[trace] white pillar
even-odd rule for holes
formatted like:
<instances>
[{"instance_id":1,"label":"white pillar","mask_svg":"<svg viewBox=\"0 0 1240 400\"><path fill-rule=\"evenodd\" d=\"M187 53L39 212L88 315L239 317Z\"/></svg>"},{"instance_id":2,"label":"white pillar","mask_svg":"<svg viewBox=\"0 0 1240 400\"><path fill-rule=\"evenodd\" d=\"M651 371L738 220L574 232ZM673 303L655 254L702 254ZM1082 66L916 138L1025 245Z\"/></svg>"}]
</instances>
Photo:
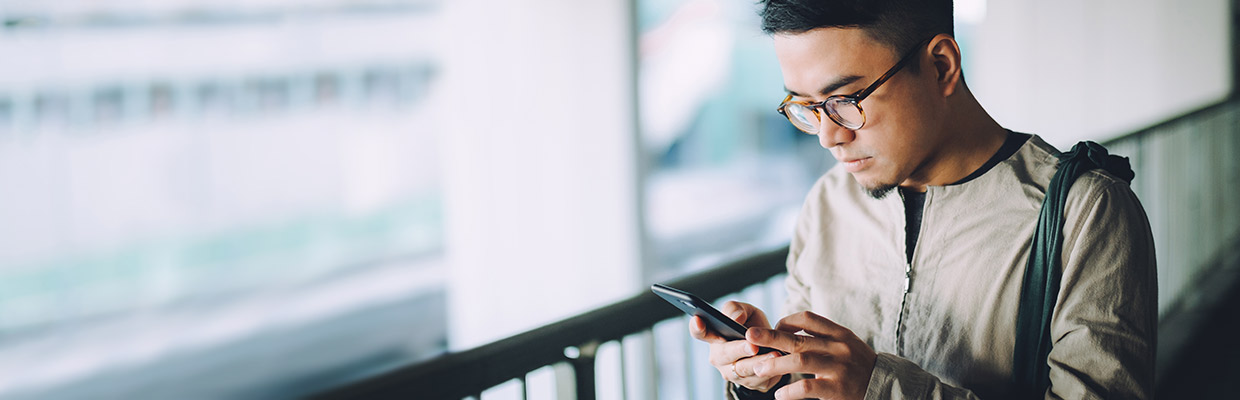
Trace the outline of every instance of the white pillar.
<instances>
[{"instance_id":1,"label":"white pillar","mask_svg":"<svg viewBox=\"0 0 1240 400\"><path fill-rule=\"evenodd\" d=\"M629 1L529 0L495 1L463 0L442 2L443 75L435 96L444 146L447 259L449 263L449 342L454 350L476 346L579 313L635 293L639 281L640 239L638 209L632 41Z\"/></svg>"}]
</instances>

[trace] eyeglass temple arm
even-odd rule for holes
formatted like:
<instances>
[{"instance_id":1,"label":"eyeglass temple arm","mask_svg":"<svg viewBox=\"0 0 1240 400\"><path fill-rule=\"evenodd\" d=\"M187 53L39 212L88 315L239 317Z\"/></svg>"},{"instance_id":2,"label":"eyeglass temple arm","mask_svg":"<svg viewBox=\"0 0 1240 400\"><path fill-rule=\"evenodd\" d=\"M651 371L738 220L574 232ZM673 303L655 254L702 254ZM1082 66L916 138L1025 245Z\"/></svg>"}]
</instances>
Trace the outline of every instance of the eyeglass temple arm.
<instances>
[{"instance_id":1,"label":"eyeglass temple arm","mask_svg":"<svg viewBox=\"0 0 1240 400\"><path fill-rule=\"evenodd\" d=\"M920 49L931 41L924 41L917 45L896 64L873 83L853 96L858 103L874 91L888 79L896 74L918 54Z\"/></svg>"}]
</instances>

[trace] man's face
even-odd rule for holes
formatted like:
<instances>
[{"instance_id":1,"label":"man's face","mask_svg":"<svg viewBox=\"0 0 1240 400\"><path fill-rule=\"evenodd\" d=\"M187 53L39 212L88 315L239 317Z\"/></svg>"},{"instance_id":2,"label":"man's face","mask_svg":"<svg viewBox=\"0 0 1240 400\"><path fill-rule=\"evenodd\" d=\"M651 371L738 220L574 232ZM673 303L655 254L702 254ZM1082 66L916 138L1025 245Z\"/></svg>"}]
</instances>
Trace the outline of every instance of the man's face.
<instances>
[{"instance_id":1,"label":"man's face","mask_svg":"<svg viewBox=\"0 0 1240 400\"><path fill-rule=\"evenodd\" d=\"M865 112L866 122L862 128L854 131L841 127L824 117L817 135L822 146L828 150L863 187L877 197L911 178L918 179L918 174L937 151L942 140L939 128L945 100L939 93L932 64L926 61L925 50L921 50L910 63L920 64L920 71L915 73L907 66L860 103ZM774 47L782 70L785 87L793 96L793 100L820 102L831 95L855 93L871 84L896 63L909 49L892 49L873 40L859 29L822 28L798 34L774 34Z\"/></svg>"}]
</instances>

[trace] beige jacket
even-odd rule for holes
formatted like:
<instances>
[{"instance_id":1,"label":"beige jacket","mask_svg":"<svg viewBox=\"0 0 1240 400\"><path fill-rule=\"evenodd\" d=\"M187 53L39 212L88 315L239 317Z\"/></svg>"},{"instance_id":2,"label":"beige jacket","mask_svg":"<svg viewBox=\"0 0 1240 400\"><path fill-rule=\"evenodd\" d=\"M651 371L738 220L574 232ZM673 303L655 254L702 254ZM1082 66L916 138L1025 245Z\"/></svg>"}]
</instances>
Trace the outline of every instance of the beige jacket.
<instances>
[{"instance_id":1,"label":"beige jacket","mask_svg":"<svg viewBox=\"0 0 1240 400\"><path fill-rule=\"evenodd\" d=\"M786 313L813 311L850 329L880 353L867 390L866 399L906 398L910 399L1009 398L1017 308L1031 240L1047 186L1057 167L1056 150L1034 135L1012 156L981 176L964 184L928 188L919 238L911 264L906 262L904 202L895 193L879 201L867 196L849 174L837 166L824 175L810 191L798 221L789 256ZM1099 170L1079 177L1070 191L1065 213L1062 281L1051 326L1053 348L1049 356L1051 385L1046 398L1149 398L1153 396L1157 289L1153 243L1146 214L1127 183Z\"/></svg>"}]
</instances>

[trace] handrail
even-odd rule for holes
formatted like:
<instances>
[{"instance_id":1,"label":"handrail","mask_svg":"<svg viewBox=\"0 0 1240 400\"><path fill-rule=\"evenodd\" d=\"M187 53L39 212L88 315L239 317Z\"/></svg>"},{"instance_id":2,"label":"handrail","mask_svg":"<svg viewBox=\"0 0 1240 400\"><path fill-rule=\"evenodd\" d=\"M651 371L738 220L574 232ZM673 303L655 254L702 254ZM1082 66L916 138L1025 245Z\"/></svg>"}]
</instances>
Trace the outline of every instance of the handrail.
<instances>
[{"instance_id":1,"label":"handrail","mask_svg":"<svg viewBox=\"0 0 1240 400\"><path fill-rule=\"evenodd\" d=\"M1108 146L1118 142L1141 138L1163 130L1168 127L1186 120L1197 118L1203 115L1215 112L1220 109L1225 108L1235 102L1240 101L1240 93L1236 89L1226 97L1208 104L1184 112L1165 119L1135 131L1102 141L1102 145Z\"/></svg>"},{"instance_id":2,"label":"handrail","mask_svg":"<svg viewBox=\"0 0 1240 400\"><path fill-rule=\"evenodd\" d=\"M314 399L331 399L442 398L459 399L524 376L531 371L561 362L571 361L564 353L566 348L599 344L620 339L647 329L659 322L679 316L680 312L650 292L644 291L638 295L589 312L472 349L439 357L317 395ZM788 247L783 247L754 255L669 282L671 286L692 292L709 301L736 292L785 272Z\"/></svg>"}]
</instances>

